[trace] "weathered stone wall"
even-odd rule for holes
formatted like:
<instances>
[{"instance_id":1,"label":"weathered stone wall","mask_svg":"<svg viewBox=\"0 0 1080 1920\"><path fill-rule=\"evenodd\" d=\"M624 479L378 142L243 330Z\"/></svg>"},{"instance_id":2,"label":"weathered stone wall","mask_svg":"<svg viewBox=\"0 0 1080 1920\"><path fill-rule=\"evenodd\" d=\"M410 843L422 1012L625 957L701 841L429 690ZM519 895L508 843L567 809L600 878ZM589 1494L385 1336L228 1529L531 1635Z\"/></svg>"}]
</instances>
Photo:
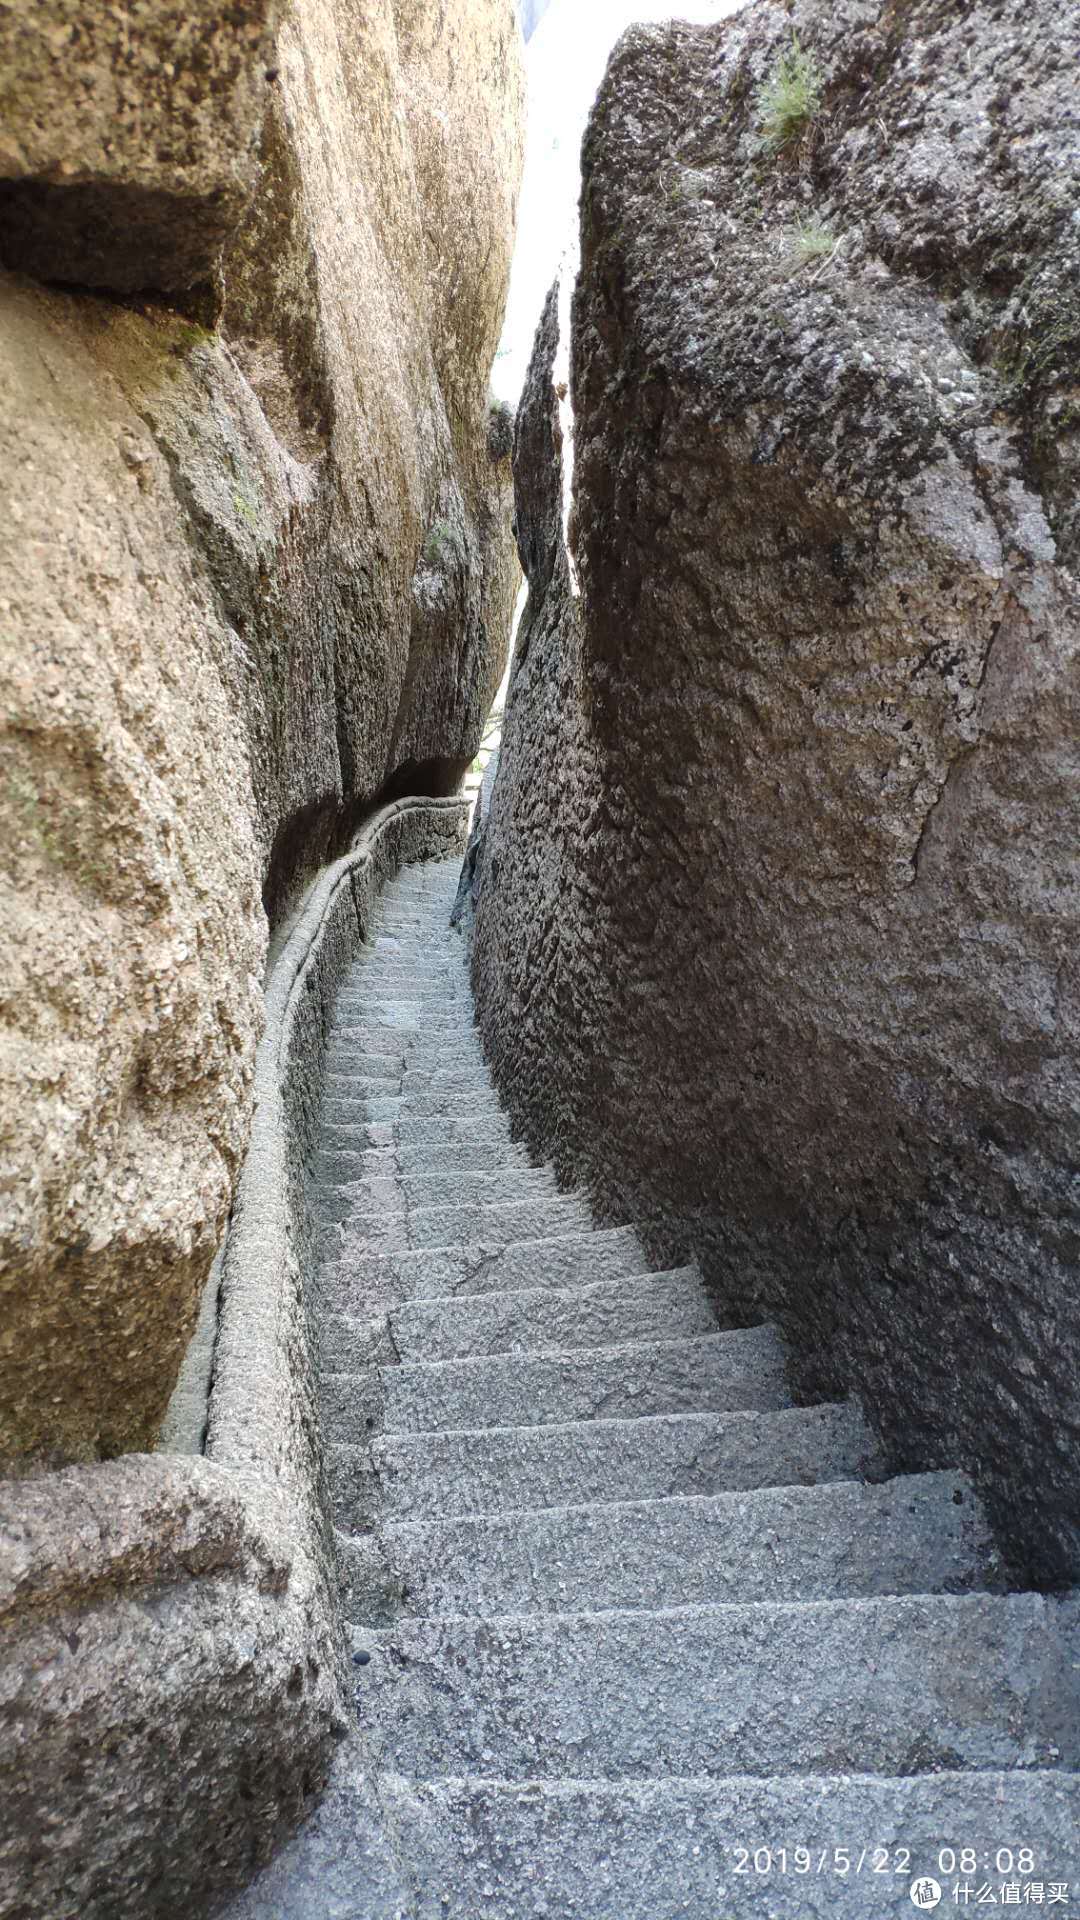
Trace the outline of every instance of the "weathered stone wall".
<instances>
[{"instance_id":1,"label":"weathered stone wall","mask_svg":"<svg viewBox=\"0 0 1080 1920\"><path fill-rule=\"evenodd\" d=\"M306 879L386 792L451 792L474 750L503 662L517 569L508 532L508 468L488 447L487 376L501 324L521 154L519 51L511 0L473 0L451 10L354 0L186 7L50 2L0 19L0 262L0 586L2 925L0 957L0 1467L85 1460L146 1446L155 1436L224 1222L247 1138L268 915L282 921Z\"/></svg>"},{"instance_id":2,"label":"weathered stone wall","mask_svg":"<svg viewBox=\"0 0 1080 1920\"><path fill-rule=\"evenodd\" d=\"M633 30L616 50L585 141L582 244L573 337L575 599L561 533L554 304L542 325L515 444L519 543L530 581L493 804L476 869L474 971L483 1030L502 1086L531 1142L590 1185L606 1217L643 1221L666 1258L697 1250L730 1318L781 1320L806 1394L858 1389L899 1467L959 1462L975 1470L1017 1568L1049 1582L1079 1573L1080 1210L1077 1206L1080 628L1075 562L1080 265L1078 141L1064 90L1080 49L1076 11L1057 0L939 6L936 0L765 0L720 27ZM759 93L795 34L821 70L820 108L780 152L764 145Z\"/></svg>"}]
</instances>

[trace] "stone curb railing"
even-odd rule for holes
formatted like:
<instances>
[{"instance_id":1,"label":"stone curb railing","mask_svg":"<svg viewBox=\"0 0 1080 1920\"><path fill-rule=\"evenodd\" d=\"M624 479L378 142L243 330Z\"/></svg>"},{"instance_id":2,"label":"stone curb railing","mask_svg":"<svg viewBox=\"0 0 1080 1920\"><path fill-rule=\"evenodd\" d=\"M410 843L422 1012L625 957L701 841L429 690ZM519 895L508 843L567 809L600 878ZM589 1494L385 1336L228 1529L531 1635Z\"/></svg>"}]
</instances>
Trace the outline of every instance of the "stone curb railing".
<instances>
[{"instance_id":1,"label":"stone curb railing","mask_svg":"<svg viewBox=\"0 0 1080 1920\"><path fill-rule=\"evenodd\" d=\"M461 849L468 813L463 800L404 800L386 806L360 831L351 851L314 882L267 981L267 1027L256 1059L254 1124L222 1258L205 1456L138 1455L0 1485L0 1912L28 1920L151 1920L179 1914L194 1920L250 1876L310 1807L324 1783L335 1737L344 1730L342 1657L330 1535L321 1498L322 1470L304 1291L313 1242L303 1172L312 1145L332 1005L386 878L403 863Z\"/></svg>"}]
</instances>

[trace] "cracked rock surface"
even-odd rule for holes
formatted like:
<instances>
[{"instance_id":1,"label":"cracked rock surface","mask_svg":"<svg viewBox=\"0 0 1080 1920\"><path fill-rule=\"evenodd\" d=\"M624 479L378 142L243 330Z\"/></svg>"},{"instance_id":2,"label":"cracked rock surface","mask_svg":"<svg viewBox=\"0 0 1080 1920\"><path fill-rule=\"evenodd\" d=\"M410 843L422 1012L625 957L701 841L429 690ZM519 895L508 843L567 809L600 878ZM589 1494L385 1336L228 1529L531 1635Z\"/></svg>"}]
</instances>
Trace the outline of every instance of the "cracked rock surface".
<instances>
[{"instance_id":1,"label":"cracked rock surface","mask_svg":"<svg viewBox=\"0 0 1080 1920\"><path fill-rule=\"evenodd\" d=\"M497 780L474 872L474 975L481 1028L509 1109L533 1148L590 1191L605 1220L645 1220L652 1259L672 1268L696 1256L725 1318L779 1321L789 1339L797 1398L858 1390L895 1468L969 1467L1018 1573L1057 1586L1080 1575L1080 1235L1075 1152L1080 1096L1076 746L1080 716L1075 359L1080 338L1080 141L1066 74L1080 54L1076 10L1061 2L765 1L718 25L635 28L617 46L585 137L581 269L572 305L573 500L564 541L566 313L549 301L518 418L515 458L519 544L529 580ZM795 36L818 72L820 108L780 152L764 146L760 95Z\"/></svg>"}]
</instances>

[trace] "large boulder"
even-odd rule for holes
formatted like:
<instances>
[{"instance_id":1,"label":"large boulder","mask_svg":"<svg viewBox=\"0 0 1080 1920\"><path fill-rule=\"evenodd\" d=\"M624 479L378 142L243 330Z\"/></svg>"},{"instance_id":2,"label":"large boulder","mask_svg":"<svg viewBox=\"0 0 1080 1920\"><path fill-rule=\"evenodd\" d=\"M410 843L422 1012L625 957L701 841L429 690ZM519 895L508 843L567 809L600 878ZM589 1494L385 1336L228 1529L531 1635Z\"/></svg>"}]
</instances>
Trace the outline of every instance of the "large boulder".
<instances>
[{"instance_id":1,"label":"large boulder","mask_svg":"<svg viewBox=\"0 0 1080 1920\"><path fill-rule=\"evenodd\" d=\"M392 1L296 0L267 49L275 8L230 7L204 61L189 36L218 17L211 8L182 9L190 35L149 4L81 9L15 10L17 42L38 79L12 94L3 136L61 196L97 164L89 148L109 118L100 75L120 72L129 95L95 177L120 235L134 206L124 143L171 210L139 244L141 299L49 289L15 273L0 279L0 686L3 925L0 965L0 1466L88 1460L152 1444L229 1207L248 1132L268 926L286 925L299 889L380 797L401 791L451 792L473 754L504 660L517 570L508 524L509 465L490 446L487 377L501 325L521 156L519 48L511 0L471 0L449 12ZM255 189L199 212L207 175L178 164L175 146L221 157ZM206 326L169 308L162 295L207 273ZM48 106L64 90L97 103L70 123ZM74 139L89 143L73 173L64 155ZM0 229L9 240L11 201L0 196ZM127 290L123 271L110 269L99 284ZM73 278L59 258L34 270ZM48 69L30 56L46 33Z\"/></svg>"},{"instance_id":2,"label":"large boulder","mask_svg":"<svg viewBox=\"0 0 1080 1920\"><path fill-rule=\"evenodd\" d=\"M515 446L520 550L531 581L490 819L476 865L474 966L482 1028L513 1110L535 1143L591 1186L604 1213L645 1222L659 1258L698 1252L729 1321L777 1317L790 1335L800 1392L860 1391L899 1466L963 1463L975 1471L1018 1571L1054 1583L1080 1574L1080 1238L1076 1146L1080 1101L1080 893L1073 850L1080 836L1076 354L1080 345L1080 155L1066 84L1080 54L1080 21L1064 0L942 6L935 0L762 0L725 24L635 29L617 47L587 133L573 346L575 580L563 543L554 306L541 328Z\"/></svg>"}]
</instances>

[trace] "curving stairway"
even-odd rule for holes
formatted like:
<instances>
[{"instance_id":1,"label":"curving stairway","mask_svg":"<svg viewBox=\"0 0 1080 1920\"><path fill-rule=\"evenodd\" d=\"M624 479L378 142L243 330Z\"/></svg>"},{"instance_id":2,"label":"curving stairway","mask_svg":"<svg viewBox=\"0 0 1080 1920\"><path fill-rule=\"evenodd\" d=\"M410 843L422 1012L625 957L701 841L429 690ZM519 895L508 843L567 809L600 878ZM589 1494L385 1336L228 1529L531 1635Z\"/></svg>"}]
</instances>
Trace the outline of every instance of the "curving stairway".
<instances>
[{"instance_id":1,"label":"curving stairway","mask_svg":"<svg viewBox=\"0 0 1080 1920\"><path fill-rule=\"evenodd\" d=\"M594 1228L588 1208L516 1147L483 1063L459 937L448 929L459 863L409 868L384 893L378 927L338 1000L315 1181L322 1226L318 1296L321 1415L355 1678L356 1725L319 1814L232 1911L255 1920L444 1920L648 1920L911 1913L911 1883L928 1871L942 1883L942 1910L956 1911L955 1883L1068 1883L1080 1909L1077 1599L1008 1592L977 1500L959 1472L887 1478L854 1405L792 1406L776 1329L722 1330L694 1267L653 1274L631 1228Z\"/></svg>"}]
</instances>

